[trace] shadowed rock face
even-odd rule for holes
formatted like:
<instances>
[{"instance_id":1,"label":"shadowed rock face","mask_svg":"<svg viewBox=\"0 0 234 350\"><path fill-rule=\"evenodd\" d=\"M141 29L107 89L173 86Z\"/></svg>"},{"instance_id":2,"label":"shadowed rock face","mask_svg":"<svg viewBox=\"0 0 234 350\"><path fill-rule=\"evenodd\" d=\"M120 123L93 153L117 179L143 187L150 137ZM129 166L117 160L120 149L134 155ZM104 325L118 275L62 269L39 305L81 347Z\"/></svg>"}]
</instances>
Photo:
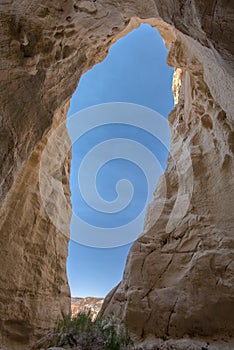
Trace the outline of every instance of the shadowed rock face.
<instances>
[{"instance_id":1,"label":"shadowed rock face","mask_svg":"<svg viewBox=\"0 0 234 350\"><path fill-rule=\"evenodd\" d=\"M40 195L39 182L40 162L41 156L51 132L66 118L68 103L61 111L54 116L52 128L48 133L37 145L15 181L1 208L1 215L0 228L1 232L0 241L2 252L0 257L1 275L0 303L1 315L1 339L1 344L7 342L9 349L21 347L25 349L33 338L41 335L49 327L53 327L56 319L61 318L70 312L70 293L66 273L66 265L68 237L60 233L50 221L46 212ZM68 151L66 158L61 170L62 178L58 180L63 184L64 194L69 202L70 194L69 184L70 162L70 143L66 129L64 129L63 148L55 150L48 161L53 169L52 181L57 181L56 173L60 164L59 160L63 153L64 146ZM57 192L51 194L54 200L59 200ZM62 207L58 215L66 214ZM66 221L70 220L69 214ZM67 228L69 233L69 224Z\"/></svg>"},{"instance_id":2,"label":"shadowed rock face","mask_svg":"<svg viewBox=\"0 0 234 350\"><path fill-rule=\"evenodd\" d=\"M20 2L12 0L4 0L0 5L1 41L1 78L0 111L1 124L0 149L0 194L2 201L0 228L1 266L0 312L1 340L6 349L24 348L53 324L57 319L69 311L70 303L66 272L66 262L70 215L66 213L64 226L67 230L67 237L61 234L50 221L43 207L38 184L41 155L49 134L65 117L68 103L82 73L104 58L110 45L120 36L132 17L140 17L159 29L169 50L168 63L175 67L174 91L177 105L168 118L171 124L171 151L165 176L165 182L160 182L155 193L155 201L149 206L144 232L134 245L130 253L122 282L106 299L102 313L107 314L113 313L127 324L131 331L142 338L151 334L157 337L180 338L184 336L229 339L234 333L232 215L233 211L233 76L233 6L231 1L110 1L47 1L24 0ZM61 168L65 196L69 198L69 154ZM56 156L51 158L50 167L55 168L63 150L57 148ZM162 214L156 222L158 203L165 202ZM135 19L130 24L126 31L138 26L139 20ZM69 149L69 139L65 132L63 136L65 148ZM165 183L167 191L165 196L162 190ZM54 193L54 201L59 200Z\"/></svg>"}]
</instances>

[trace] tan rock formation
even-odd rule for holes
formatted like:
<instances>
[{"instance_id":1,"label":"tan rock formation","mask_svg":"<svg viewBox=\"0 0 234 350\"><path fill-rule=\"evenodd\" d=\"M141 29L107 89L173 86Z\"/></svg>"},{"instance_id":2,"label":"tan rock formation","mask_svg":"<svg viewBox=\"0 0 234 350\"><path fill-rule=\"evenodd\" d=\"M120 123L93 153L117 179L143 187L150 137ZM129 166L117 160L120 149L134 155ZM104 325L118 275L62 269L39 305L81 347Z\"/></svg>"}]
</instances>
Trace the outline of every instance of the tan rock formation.
<instances>
[{"instance_id":1,"label":"tan rock formation","mask_svg":"<svg viewBox=\"0 0 234 350\"><path fill-rule=\"evenodd\" d=\"M155 193L155 198L149 207L145 222L145 229L130 251L122 283L106 298L102 313L107 314L114 312L117 317L124 321L133 333L143 338L150 334L158 338L181 338L185 337L210 339L224 339L228 342L234 333L234 267L232 203L234 191L233 173L234 169L232 144L233 140L232 101L222 101L222 91L218 91L225 79L213 86L212 80L219 78L219 72L208 50L179 34L169 54L168 61L176 67L174 91L178 103L169 116L171 127L171 152L164 178L166 185L166 198L162 197L164 193L163 188L164 182L160 180ZM162 202L166 203L159 218L155 223L155 218ZM206 71L206 64L213 66L212 77L207 76L212 70ZM208 62L201 64L202 55L209 57ZM177 349L181 349L180 343L172 345ZM228 77L225 84L229 85ZM217 94L216 101L213 94Z\"/></svg>"},{"instance_id":2,"label":"tan rock formation","mask_svg":"<svg viewBox=\"0 0 234 350\"><path fill-rule=\"evenodd\" d=\"M66 117L69 103L55 115L52 127L49 133L43 137L25 164L4 201L1 211L0 229L1 233L0 238L1 253L0 258L1 273L0 306L1 319L0 324L0 345L7 344L9 349L27 348L29 341L35 339L53 326L57 319L67 315L70 311L70 293L66 273L66 265L68 238L59 231L48 218L48 215L43 205L39 185L39 180L41 157L49 136L54 129L63 122ZM51 179L62 184L67 203L69 202L70 194L69 184L70 164L70 142L66 128L63 128L62 140L64 147L56 147L47 164L53 169ZM50 186L47 190L54 201L58 200L58 195L54 190L55 186ZM67 156L62 168L60 169L60 159L63 155L64 148ZM69 232L70 217L67 216L67 232ZM58 214L64 216L66 212L61 208ZM57 173L61 169L62 179L58 178Z\"/></svg>"},{"instance_id":3,"label":"tan rock formation","mask_svg":"<svg viewBox=\"0 0 234 350\"><path fill-rule=\"evenodd\" d=\"M72 297L71 300L71 307L72 317L78 316L77 315L78 313L87 312L91 312L93 319L95 319L100 311L101 308L104 300L103 298L89 297L82 298L76 297Z\"/></svg>"},{"instance_id":4,"label":"tan rock formation","mask_svg":"<svg viewBox=\"0 0 234 350\"><path fill-rule=\"evenodd\" d=\"M1 337L2 347L9 349L25 348L34 338L52 325L57 317L69 311L69 294L66 276L67 237L59 233L50 221L43 207L38 184L41 152L47 139L46 132L57 124L61 109L70 98L82 73L104 58L111 44L126 27L132 17L139 17L158 27L170 51L168 60L176 69L175 89L178 105L169 117L172 127L171 151L165 176L167 187L165 206L162 214L156 223L157 205L162 196L160 183L155 193L155 200L149 208L144 232L133 247L130 253L123 280L105 302L104 314L113 312L130 327L131 331L139 336L149 336L179 338L184 336L228 339L233 333L233 222L232 218L233 208L233 101L233 27L234 9L231 1L127 0L110 1L106 0L89 1L69 0L60 1L4 0L0 5L1 41L1 83L0 106L1 126L0 149L0 194L2 199L0 244L1 250L1 287L0 291ZM62 184L68 197L69 161L63 164ZM58 149L48 168L58 167L56 160L64 150ZM140 21L136 19L131 22L132 29ZM69 215L65 219L64 225L68 229ZM69 146L65 136L63 146ZM59 211L59 202L55 206Z\"/></svg>"}]
</instances>

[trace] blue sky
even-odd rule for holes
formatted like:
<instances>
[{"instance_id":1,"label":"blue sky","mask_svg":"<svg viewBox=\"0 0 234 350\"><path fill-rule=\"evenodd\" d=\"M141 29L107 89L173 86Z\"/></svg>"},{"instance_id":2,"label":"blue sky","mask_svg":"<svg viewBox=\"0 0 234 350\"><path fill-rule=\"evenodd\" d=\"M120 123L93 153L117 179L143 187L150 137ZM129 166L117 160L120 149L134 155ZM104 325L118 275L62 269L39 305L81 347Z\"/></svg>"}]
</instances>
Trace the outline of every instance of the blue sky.
<instances>
[{"instance_id":1,"label":"blue sky","mask_svg":"<svg viewBox=\"0 0 234 350\"><path fill-rule=\"evenodd\" d=\"M75 113L93 105L111 102L127 102L134 103L151 108L166 117L173 107L173 97L171 91L173 69L167 66L166 61L167 51L160 36L156 30L147 25L142 26L130 33L112 46L106 59L82 76L80 83L72 98L68 116L70 117ZM96 178L96 183L99 194L108 201L114 200L116 196L115 185L120 179L129 179L134 187L134 195L126 210L116 214L107 214L94 210L88 206L82 198L77 179L77 174L83 158L88 151L98 143L115 137L120 138L126 138L140 142L153 152L164 170L168 153L164 146L148 133L133 127L121 125L110 125L94 129L84 135L73 145L72 154L71 186L73 211L85 221L89 221L100 227L115 227L119 225L123 225L137 216L146 202L146 192L147 184L141 169L133 163L124 159L112 160L102 167ZM125 263L131 244L115 248L104 249L88 247L77 243L71 240L69 246L69 252L67 265L68 277L72 296L104 296L121 280ZM71 226L71 237L75 228ZM143 227L139 227L138 235Z\"/></svg>"}]
</instances>

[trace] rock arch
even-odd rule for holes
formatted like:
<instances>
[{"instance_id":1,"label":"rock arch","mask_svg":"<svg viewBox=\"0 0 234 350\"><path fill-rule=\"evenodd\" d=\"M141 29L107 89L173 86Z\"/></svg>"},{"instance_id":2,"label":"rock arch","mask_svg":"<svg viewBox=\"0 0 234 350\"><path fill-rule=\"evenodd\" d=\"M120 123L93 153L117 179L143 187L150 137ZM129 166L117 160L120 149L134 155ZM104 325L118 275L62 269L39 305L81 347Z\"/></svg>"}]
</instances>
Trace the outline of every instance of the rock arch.
<instances>
[{"instance_id":1,"label":"rock arch","mask_svg":"<svg viewBox=\"0 0 234 350\"><path fill-rule=\"evenodd\" d=\"M233 188L232 172L233 168L233 7L230 1L152 1L87 1L69 0L49 2L45 0L39 4L34 0L25 0L20 3L8 0L0 4L1 30L1 103L0 107L1 125L0 151L1 167L1 236L0 240L1 254L0 324L2 345L7 349L24 349L54 323L57 317L67 313L69 308L69 291L66 274L67 238L60 234L48 219L41 202L38 181L40 155L49 133L66 115L69 100L82 74L105 57L112 42L144 20L159 29L169 49L168 62L176 68L174 87L177 104L169 117L172 127L171 154L166 171L167 189L167 204L160 219L152 225L157 200L160 196L160 183L155 194L155 201L149 208L144 232L130 252L122 283L107 297L102 313L113 313L128 324L130 330L141 338L151 334L157 337L180 338L184 336L229 339L233 333L233 275L232 220ZM180 162L186 171L185 146L190 149L193 166L193 192L188 212L181 222L172 219L168 228L168 220L177 196L178 188L176 173L176 162ZM69 198L69 154L62 170L62 183ZM173 129L178 130L184 142L177 139ZM184 181L189 181L185 174Z\"/></svg>"}]
</instances>

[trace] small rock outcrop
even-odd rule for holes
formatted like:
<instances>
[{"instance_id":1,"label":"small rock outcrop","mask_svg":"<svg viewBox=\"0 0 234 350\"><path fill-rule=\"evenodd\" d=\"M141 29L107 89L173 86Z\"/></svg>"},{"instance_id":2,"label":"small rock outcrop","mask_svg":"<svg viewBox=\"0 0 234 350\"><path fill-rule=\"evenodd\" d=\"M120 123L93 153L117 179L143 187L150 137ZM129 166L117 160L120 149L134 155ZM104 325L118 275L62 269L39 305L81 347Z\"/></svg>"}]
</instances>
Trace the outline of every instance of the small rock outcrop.
<instances>
[{"instance_id":1,"label":"small rock outcrop","mask_svg":"<svg viewBox=\"0 0 234 350\"><path fill-rule=\"evenodd\" d=\"M102 306L104 299L102 298L88 297L82 298L76 297L72 297L71 300L71 307L72 317L78 316L77 315L78 313L89 312L90 312L93 318L95 319L97 316Z\"/></svg>"}]
</instances>

